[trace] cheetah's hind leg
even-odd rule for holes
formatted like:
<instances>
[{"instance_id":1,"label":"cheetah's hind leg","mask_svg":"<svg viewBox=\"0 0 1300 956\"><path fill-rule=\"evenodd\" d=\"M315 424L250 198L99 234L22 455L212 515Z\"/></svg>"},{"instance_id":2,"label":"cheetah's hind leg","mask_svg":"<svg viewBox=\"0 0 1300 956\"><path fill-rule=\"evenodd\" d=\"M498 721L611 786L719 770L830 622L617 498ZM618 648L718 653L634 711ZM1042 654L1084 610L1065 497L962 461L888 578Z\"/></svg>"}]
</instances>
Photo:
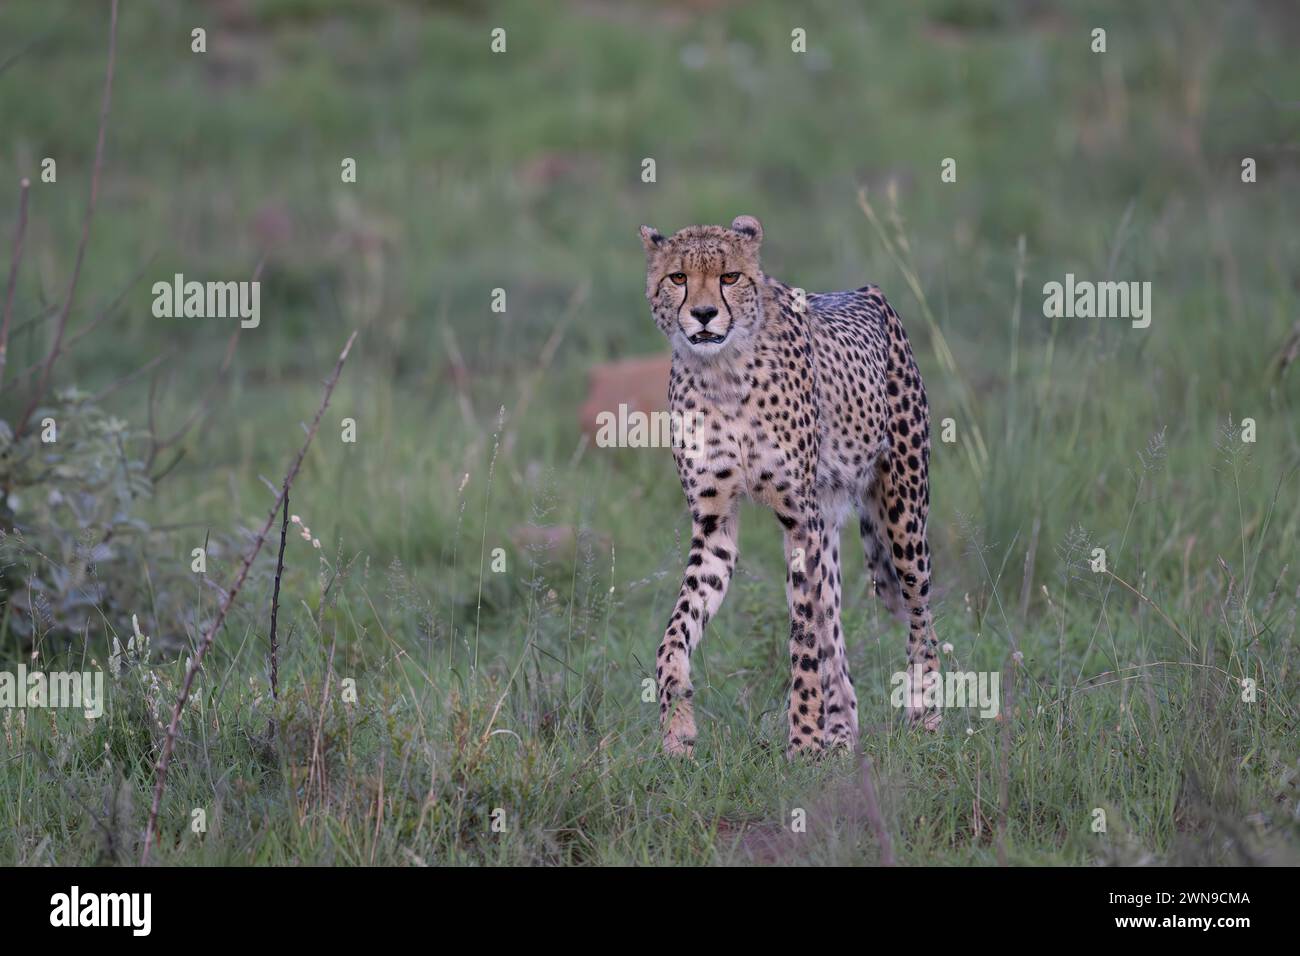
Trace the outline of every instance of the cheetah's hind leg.
<instances>
[{"instance_id":1,"label":"cheetah's hind leg","mask_svg":"<svg viewBox=\"0 0 1300 956\"><path fill-rule=\"evenodd\" d=\"M924 516L914 524L911 531L906 530L908 504L897 493L885 467L882 474L864 496L859 506L859 526L864 550L866 570L874 591L892 616L909 625L906 706L908 726L921 726L930 731L938 730L943 715L939 708L924 705L923 687L939 678L929 604L929 580L928 553L920 563L916 559L917 542L926 541ZM909 561L906 550L897 558L894 543L905 549L908 537L913 539L913 555Z\"/></svg>"}]
</instances>

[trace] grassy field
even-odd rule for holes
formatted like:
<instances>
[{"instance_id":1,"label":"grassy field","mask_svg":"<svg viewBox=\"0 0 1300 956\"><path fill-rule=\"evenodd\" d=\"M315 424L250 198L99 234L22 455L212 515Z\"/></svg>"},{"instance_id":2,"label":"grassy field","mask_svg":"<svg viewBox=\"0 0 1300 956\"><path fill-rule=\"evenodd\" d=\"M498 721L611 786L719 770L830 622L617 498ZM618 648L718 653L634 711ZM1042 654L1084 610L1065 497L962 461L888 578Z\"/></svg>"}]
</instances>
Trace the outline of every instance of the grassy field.
<instances>
[{"instance_id":1,"label":"grassy field","mask_svg":"<svg viewBox=\"0 0 1300 956\"><path fill-rule=\"evenodd\" d=\"M900 864L1299 864L1300 371L1293 367L1300 313L1300 14L1285 2L1160 4L953 0L864 5L756 3L390 3L266 0L213 4L126 0L120 15L117 65L99 198L72 315L54 383L95 396L123 425L122 460L146 457L146 431L189 429L112 508L49 504L92 545L90 601L75 628L46 626L10 592L0 633L0 667L104 669L135 615L152 651L109 676L105 716L17 709L0 712L0 861L27 865L138 861L162 731L184 671L279 483L347 335L360 335L292 494L279 612L279 698L270 696L268 630L278 539L270 540L203 666L181 728L151 859L160 864L877 864L883 823ZM763 220L765 269L811 291L880 284L908 326L937 422L951 417L956 440L934 446L931 533L944 668L1004 673L1004 711L994 720L955 710L935 735L910 734L890 702L890 676L904 665L904 631L866 591L859 547L847 537L845 628L881 820L872 822L860 757L785 761L786 621L779 525L756 508L744 512L738 576L694 663L700 741L693 763L658 755L657 705L641 692L679 584L690 523L667 451L596 449L582 438L578 412L594 364L666 350L646 306L638 226L725 222L743 212ZM108 40L108 4L21 1L0 5L0 261L7 263L23 175L33 180L0 419L20 416L66 291L89 189ZM250 279L260 267L262 325L242 332L225 367L233 320L154 318L153 281ZM1066 277L1151 282L1152 321L1044 318L1042 285ZM61 557L9 547L10 572L57 582ZM48 492L40 486L8 503L13 533ZM94 515L108 510L137 522L109 543ZM57 181L40 181L42 158L57 159ZM342 159L356 159L357 182L340 182ZM793 29L806 30L807 53L791 52ZM207 539L206 576L189 569Z\"/></svg>"}]
</instances>

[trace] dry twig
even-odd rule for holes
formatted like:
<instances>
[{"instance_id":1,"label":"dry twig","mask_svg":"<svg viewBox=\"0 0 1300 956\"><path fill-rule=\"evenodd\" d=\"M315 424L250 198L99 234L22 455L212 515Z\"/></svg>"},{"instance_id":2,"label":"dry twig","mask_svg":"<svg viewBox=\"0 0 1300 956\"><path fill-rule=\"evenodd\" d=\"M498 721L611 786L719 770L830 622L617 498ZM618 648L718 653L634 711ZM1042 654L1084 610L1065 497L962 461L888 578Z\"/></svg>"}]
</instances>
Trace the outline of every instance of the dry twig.
<instances>
[{"instance_id":1,"label":"dry twig","mask_svg":"<svg viewBox=\"0 0 1300 956\"><path fill-rule=\"evenodd\" d=\"M157 836L157 820L181 717L201 665L248 575L254 561L271 530L289 489L297 474L319 426L348 355L357 335L355 330L347 341L325 386L321 402L311 424L307 429L306 438L286 473L281 491L275 501L265 522L245 556L232 587L226 592L217 614L205 633L188 667L180 693L176 701L159 758L155 766L156 780L141 859L142 865L147 863L152 845Z\"/></svg>"},{"instance_id":2,"label":"dry twig","mask_svg":"<svg viewBox=\"0 0 1300 956\"><path fill-rule=\"evenodd\" d=\"M109 48L94 164L92 169L91 188L73 269L64 302L56 321L54 338L41 370L40 376L26 408L17 421L14 430L15 438L23 433L32 414L44 398L48 389L53 365L61 350L65 331L74 300L98 196L107 124L110 108L116 49L118 1L111 0Z\"/></svg>"},{"instance_id":3,"label":"dry twig","mask_svg":"<svg viewBox=\"0 0 1300 956\"><path fill-rule=\"evenodd\" d=\"M7 352L17 276L22 255L27 218L28 196L30 185L30 179L22 178L20 185L19 213L17 221L3 316L3 322L0 326L0 386L2 386L7 362Z\"/></svg>"}]
</instances>

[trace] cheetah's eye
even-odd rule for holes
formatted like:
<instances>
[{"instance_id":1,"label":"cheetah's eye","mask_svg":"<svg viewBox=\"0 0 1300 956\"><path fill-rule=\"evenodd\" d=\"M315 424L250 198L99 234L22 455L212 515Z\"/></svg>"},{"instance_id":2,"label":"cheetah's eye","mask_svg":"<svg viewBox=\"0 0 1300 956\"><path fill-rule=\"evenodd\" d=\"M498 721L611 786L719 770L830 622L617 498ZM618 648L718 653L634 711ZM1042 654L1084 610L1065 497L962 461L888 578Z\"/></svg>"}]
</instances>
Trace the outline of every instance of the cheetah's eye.
<instances>
[{"instance_id":1,"label":"cheetah's eye","mask_svg":"<svg viewBox=\"0 0 1300 956\"><path fill-rule=\"evenodd\" d=\"M681 286L686 283L687 277L685 273L679 272L669 274L668 278L676 285Z\"/></svg>"},{"instance_id":2,"label":"cheetah's eye","mask_svg":"<svg viewBox=\"0 0 1300 956\"><path fill-rule=\"evenodd\" d=\"M729 273L721 274L721 283L728 286L733 285L739 280L741 273L737 272L733 272Z\"/></svg>"}]
</instances>

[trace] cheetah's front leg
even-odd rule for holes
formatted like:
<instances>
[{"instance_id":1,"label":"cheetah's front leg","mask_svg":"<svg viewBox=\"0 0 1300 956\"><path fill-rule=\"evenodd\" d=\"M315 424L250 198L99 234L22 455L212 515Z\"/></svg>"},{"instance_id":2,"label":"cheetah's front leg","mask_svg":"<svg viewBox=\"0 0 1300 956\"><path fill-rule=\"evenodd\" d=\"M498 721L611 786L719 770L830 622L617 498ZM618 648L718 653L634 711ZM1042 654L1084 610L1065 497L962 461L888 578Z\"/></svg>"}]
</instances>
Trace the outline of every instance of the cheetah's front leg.
<instances>
[{"instance_id":1,"label":"cheetah's front leg","mask_svg":"<svg viewBox=\"0 0 1300 956\"><path fill-rule=\"evenodd\" d=\"M737 527L735 509L731 502L722 513L701 513L700 504L715 499L703 499L693 507L692 539L683 581L673 613L657 653L656 671L664 749L669 754L691 754L696 736L696 727L693 715L693 689L690 678L690 657L702 638L705 626L717 612L724 598L737 558Z\"/></svg>"},{"instance_id":2,"label":"cheetah's front leg","mask_svg":"<svg viewBox=\"0 0 1300 956\"><path fill-rule=\"evenodd\" d=\"M856 693L850 675L841 618L842 592L839 552L842 520L835 511L823 511L823 528L821 542L821 563L823 572L818 590L826 617L825 627L819 633L822 651L820 658L821 684L826 713L825 744L828 748L841 747L851 752L856 750L859 735Z\"/></svg>"}]
</instances>

